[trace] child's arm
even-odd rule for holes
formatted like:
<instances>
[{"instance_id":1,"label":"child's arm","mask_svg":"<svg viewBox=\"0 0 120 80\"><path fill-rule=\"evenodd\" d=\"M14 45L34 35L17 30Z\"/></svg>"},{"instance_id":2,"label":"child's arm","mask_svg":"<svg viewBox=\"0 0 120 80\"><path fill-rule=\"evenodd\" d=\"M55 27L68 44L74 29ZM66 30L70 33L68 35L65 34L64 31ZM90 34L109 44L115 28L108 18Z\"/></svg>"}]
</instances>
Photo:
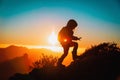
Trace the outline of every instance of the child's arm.
<instances>
[{"instance_id":1,"label":"child's arm","mask_svg":"<svg viewBox=\"0 0 120 80\"><path fill-rule=\"evenodd\" d=\"M81 38L82 37L77 38L79 37L73 36L72 35L72 40L80 40Z\"/></svg>"},{"instance_id":2,"label":"child's arm","mask_svg":"<svg viewBox=\"0 0 120 80\"><path fill-rule=\"evenodd\" d=\"M83 37L79 37L78 40L79 40Z\"/></svg>"}]
</instances>

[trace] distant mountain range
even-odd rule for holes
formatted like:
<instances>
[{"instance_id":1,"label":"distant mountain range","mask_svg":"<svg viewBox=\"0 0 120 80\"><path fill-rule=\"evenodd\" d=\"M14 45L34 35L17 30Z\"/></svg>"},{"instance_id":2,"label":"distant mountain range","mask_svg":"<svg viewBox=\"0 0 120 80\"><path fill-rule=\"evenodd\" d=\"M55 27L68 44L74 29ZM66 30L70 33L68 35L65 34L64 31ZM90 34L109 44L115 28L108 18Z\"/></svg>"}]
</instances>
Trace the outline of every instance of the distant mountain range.
<instances>
[{"instance_id":1,"label":"distant mountain range","mask_svg":"<svg viewBox=\"0 0 120 80\"><path fill-rule=\"evenodd\" d=\"M31 63L29 59L27 54L22 55L24 56L17 57L10 60L4 62L0 64L0 78L3 80L7 80L9 76L10 76L15 73L21 72L22 73L27 73L29 70L30 63Z\"/></svg>"},{"instance_id":2,"label":"distant mountain range","mask_svg":"<svg viewBox=\"0 0 120 80\"><path fill-rule=\"evenodd\" d=\"M30 65L36 60L40 58L40 56L42 53L51 54L56 53L52 51L47 49L42 48L40 49L29 49L25 47L11 45L5 48L0 48L0 76L1 80L8 80L9 77L15 73L28 73L28 72L30 69Z\"/></svg>"},{"instance_id":3,"label":"distant mountain range","mask_svg":"<svg viewBox=\"0 0 120 80\"><path fill-rule=\"evenodd\" d=\"M0 63L14 58L20 56L24 55L23 54L28 52L29 50L28 49L24 47L20 47L12 45L11 46L4 48L0 48Z\"/></svg>"},{"instance_id":4,"label":"distant mountain range","mask_svg":"<svg viewBox=\"0 0 120 80\"><path fill-rule=\"evenodd\" d=\"M33 48L35 49L29 49L25 47L19 46L11 45L5 48L0 48L0 63L1 63L8 60L13 59L13 58L21 56L26 53L30 56L28 57L36 58L34 57L38 57L42 54L40 53L45 53L50 54L57 53L55 52L54 52L48 49L43 48L37 49Z\"/></svg>"}]
</instances>

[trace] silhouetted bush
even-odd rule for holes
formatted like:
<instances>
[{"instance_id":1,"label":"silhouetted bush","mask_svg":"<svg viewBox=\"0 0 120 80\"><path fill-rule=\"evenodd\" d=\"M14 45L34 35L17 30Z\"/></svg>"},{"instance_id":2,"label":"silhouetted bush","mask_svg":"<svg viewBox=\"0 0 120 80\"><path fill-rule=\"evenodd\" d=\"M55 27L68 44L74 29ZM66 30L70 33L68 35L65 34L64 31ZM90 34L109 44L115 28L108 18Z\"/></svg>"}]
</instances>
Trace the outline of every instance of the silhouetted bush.
<instances>
[{"instance_id":1,"label":"silhouetted bush","mask_svg":"<svg viewBox=\"0 0 120 80\"><path fill-rule=\"evenodd\" d=\"M120 52L120 48L116 45L118 44L112 43L102 43L100 44L96 46L96 45L91 47L91 48L86 50L84 54L91 54L89 55L93 54L97 54L99 55L104 54L102 55L107 54L113 54L111 55L116 54L118 54Z\"/></svg>"},{"instance_id":2,"label":"silhouetted bush","mask_svg":"<svg viewBox=\"0 0 120 80\"><path fill-rule=\"evenodd\" d=\"M113 55L111 56L116 55L120 56L120 49L117 45L116 43L108 43L110 42L106 43L105 42L98 45L95 45L88 49L86 49L86 51L80 56L80 60L81 59L92 56L99 56L99 57L104 55L105 57L105 55L108 56Z\"/></svg>"},{"instance_id":3,"label":"silhouetted bush","mask_svg":"<svg viewBox=\"0 0 120 80\"><path fill-rule=\"evenodd\" d=\"M40 58L37 62L36 60L31 67L34 68L39 68L37 69L42 68L47 68L56 66L56 65L58 58L51 55L49 55L41 54Z\"/></svg>"}]
</instances>

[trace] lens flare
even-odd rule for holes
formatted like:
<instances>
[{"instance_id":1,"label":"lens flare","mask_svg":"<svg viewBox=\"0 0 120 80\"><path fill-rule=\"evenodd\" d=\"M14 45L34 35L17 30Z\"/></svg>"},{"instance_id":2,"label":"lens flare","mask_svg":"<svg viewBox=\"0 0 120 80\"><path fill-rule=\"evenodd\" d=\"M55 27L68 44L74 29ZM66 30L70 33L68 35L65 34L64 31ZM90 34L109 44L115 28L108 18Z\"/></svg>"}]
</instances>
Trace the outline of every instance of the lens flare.
<instances>
[{"instance_id":1,"label":"lens flare","mask_svg":"<svg viewBox=\"0 0 120 80\"><path fill-rule=\"evenodd\" d=\"M58 40L57 42L57 34L56 36L55 32L51 32L53 33L48 37L48 42L53 45L57 44Z\"/></svg>"}]
</instances>

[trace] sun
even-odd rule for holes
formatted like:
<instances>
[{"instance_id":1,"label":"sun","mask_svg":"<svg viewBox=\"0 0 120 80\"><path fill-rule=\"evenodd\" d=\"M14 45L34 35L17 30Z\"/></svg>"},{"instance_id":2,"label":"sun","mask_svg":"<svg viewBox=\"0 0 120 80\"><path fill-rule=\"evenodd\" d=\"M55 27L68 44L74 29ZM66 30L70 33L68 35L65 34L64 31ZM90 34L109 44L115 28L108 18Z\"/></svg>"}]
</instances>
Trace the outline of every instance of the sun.
<instances>
[{"instance_id":1,"label":"sun","mask_svg":"<svg viewBox=\"0 0 120 80\"><path fill-rule=\"evenodd\" d=\"M54 33L56 32L52 32L48 38L48 42L53 45L56 45L58 41L57 40L57 35Z\"/></svg>"}]
</instances>

